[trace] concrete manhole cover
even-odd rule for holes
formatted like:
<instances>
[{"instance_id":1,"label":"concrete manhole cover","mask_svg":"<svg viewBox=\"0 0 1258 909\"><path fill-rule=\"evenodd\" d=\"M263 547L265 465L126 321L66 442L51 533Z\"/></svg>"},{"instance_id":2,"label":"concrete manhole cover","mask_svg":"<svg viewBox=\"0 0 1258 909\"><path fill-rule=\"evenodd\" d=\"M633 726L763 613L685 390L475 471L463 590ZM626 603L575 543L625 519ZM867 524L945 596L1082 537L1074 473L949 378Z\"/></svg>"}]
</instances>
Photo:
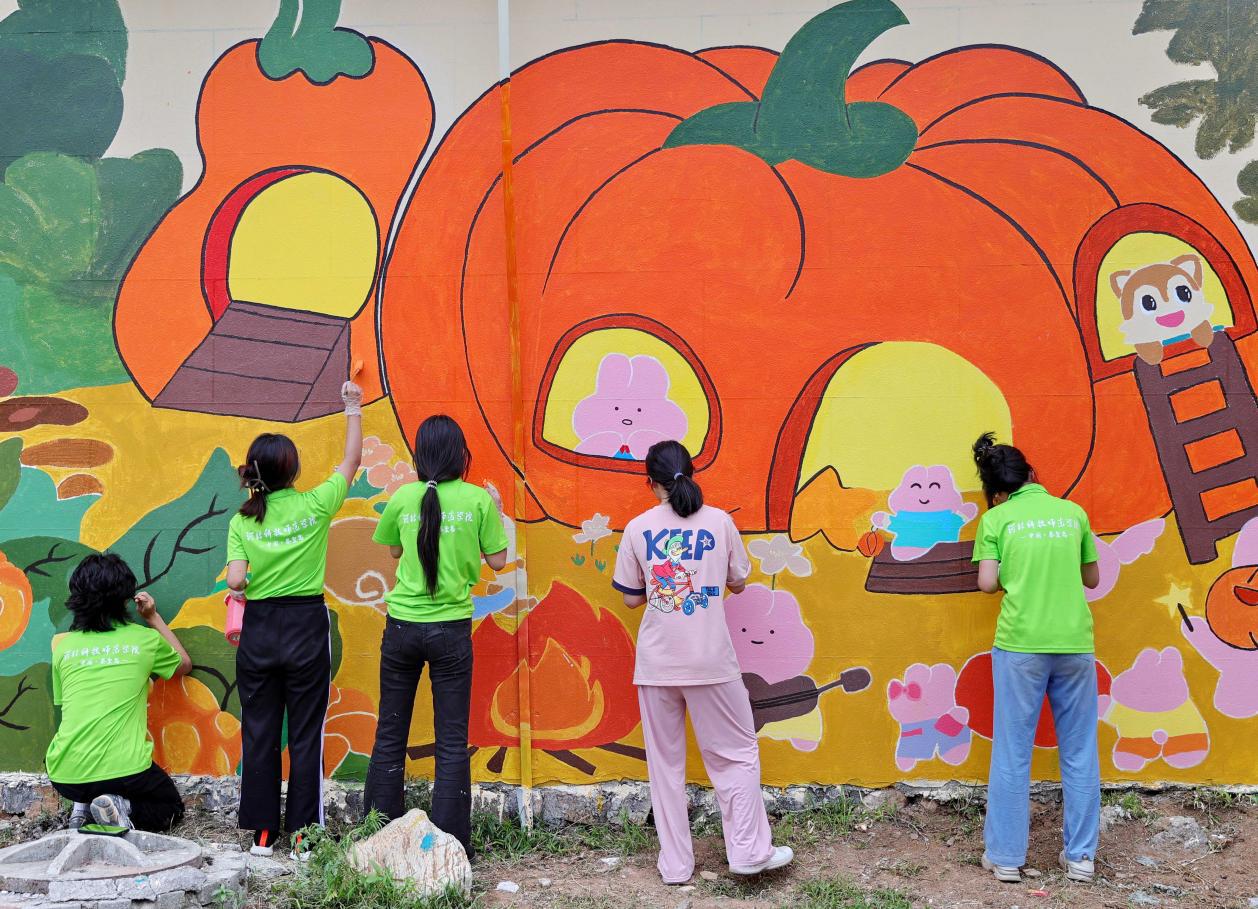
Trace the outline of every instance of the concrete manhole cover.
<instances>
[{"instance_id":1,"label":"concrete manhole cover","mask_svg":"<svg viewBox=\"0 0 1258 909\"><path fill-rule=\"evenodd\" d=\"M152 833L133 831L120 838L82 834L70 831L61 831L34 841L0 850L0 890L22 893L48 893L50 882L94 880L132 879L186 866L197 867L202 864L202 848L195 843L179 838Z\"/></svg>"}]
</instances>

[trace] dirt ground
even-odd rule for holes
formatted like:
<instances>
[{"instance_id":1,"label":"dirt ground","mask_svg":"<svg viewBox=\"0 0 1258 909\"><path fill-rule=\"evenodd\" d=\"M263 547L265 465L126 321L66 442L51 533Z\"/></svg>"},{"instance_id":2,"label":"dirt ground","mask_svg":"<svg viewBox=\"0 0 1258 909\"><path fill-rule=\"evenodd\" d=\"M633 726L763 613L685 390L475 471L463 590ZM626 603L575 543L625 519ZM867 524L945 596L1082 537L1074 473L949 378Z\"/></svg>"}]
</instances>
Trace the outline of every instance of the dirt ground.
<instances>
[{"instance_id":1,"label":"dirt ground","mask_svg":"<svg viewBox=\"0 0 1258 909\"><path fill-rule=\"evenodd\" d=\"M1055 864L1060 846L1061 808L1057 803L1033 803L1029 873L1021 885L1000 884L978 866L982 850L982 808L980 802L941 804L921 798L905 804L897 794L883 810L845 815L805 812L774 820L776 842L792 845L798 858L789 868L748 881L728 874L719 829L696 837L697 870L688 886L665 886L656 873L654 837L608 838L608 848L536 849L510 859L487 853L474 864L475 907L529 907L533 909L776 909L903 909L907 907L1037 909L1150 906L1255 909L1258 898L1258 798L1202 790L1140 795L1134 792L1106 795L1106 815L1118 815L1102 836L1094 885L1068 883ZM214 816L193 811L175 833L202 841L248 843L241 833L223 828ZM0 845L58 826L56 818L0 820ZM264 879L252 879L249 907L276 906ZM283 873L293 873L295 865L276 851ZM514 894L497 889L503 881L520 887Z\"/></svg>"}]
</instances>

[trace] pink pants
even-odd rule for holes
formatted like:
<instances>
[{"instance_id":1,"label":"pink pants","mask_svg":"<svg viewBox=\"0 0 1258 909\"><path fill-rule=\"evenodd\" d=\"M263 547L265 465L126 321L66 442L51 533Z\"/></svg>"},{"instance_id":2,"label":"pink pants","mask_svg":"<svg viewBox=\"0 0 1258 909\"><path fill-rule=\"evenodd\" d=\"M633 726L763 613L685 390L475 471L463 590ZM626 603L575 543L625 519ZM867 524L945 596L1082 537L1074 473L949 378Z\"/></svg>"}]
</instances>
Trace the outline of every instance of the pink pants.
<instances>
[{"instance_id":1,"label":"pink pants","mask_svg":"<svg viewBox=\"0 0 1258 909\"><path fill-rule=\"evenodd\" d=\"M685 718L688 709L707 774L713 783L721 813L728 862L737 866L753 866L768 860L773 850L770 828L761 794L759 754L748 694L741 680L712 685L686 686L638 686L653 812L661 847L658 868L665 883L683 883L691 878L695 869L686 786L686 741Z\"/></svg>"}]
</instances>

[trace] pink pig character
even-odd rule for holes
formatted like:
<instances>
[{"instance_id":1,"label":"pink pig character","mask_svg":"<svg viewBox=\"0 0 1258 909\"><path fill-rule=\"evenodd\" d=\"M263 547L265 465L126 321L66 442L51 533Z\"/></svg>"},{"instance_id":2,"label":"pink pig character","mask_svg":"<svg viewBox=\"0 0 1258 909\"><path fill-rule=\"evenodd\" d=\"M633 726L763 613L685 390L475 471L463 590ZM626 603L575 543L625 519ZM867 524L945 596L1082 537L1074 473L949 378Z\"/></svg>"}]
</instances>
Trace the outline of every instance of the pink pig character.
<instances>
[{"instance_id":1,"label":"pink pig character","mask_svg":"<svg viewBox=\"0 0 1258 909\"><path fill-rule=\"evenodd\" d=\"M894 535L890 553L895 560L906 561L922 557L939 543L959 541L961 528L977 516L978 505L964 501L948 467L941 465L927 467L916 465L906 471L898 487L891 492L888 501L891 513L879 511L872 516L872 523Z\"/></svg>"},{"instance_id":2,"label":"pink pig character","mask_svg":"<svg viewBox=\"0 0 1258 909\"><path fill-rule=\"evenodd\" d=\"M784 590L773 590L762 584L751 584L740 594L727 597L724 601L725 616L741 671L754 674L771 684L804 675L814 656L814 636L803 620L800 606L794 595ZM789 740L798 751L812 751L818 747L822 731L822 717L819 707L804 716L765 724L758 734L777 740Z\"/></svg>"},{"instance_id":3,"label":"pink pig character","mask_svg":"<svg viewBox=\"0 0 1258 909\"><path fill-rule=\"evenodd\" d=\"M940 760L952 766L961 765L969 755L971 747L971 731L967 724L969 719L969 710L957 705L955 699L957 675L953 667L943 663L932 666L916 663L906 669L903 680L895 679L888 684L887 694L889 713L901 725L895 758L897 767L902 771L910 771L918 762L932 759L937 753Z\"/></svg>"},{"instance_id":4,"label":"pink pig character","mask_svg":"<svg viewBox=\"0 0 1258 909\"><path fill-rule=\"evenodd\" d=\"M669 439L682 439L688 431L688 419L681 407L668 398L670 380L667 370L656 357L645 355L630 356L614 353L605 355L599 366L594 393L579 402L573 412L572 429L581 440L576 449L579 453L626 459L642 460L653 443Z\"/></svg>"},{"instance_id":5,"label":"pink pig character","mask_svg":"<svg viewBox=\"0 0 1258 909\"><path fill-rule=\"evenodd\" d=\"M1115 768L1129 772L1139 772L1150 762L1160 757L1173 768L1189 768L1201 763L1209 752L1209 737L1207 723L1191 699L1180 652L1174 646L1162 649L1146 648L1138 654L1132 666L1114 678L1110 695L1101 697L1099 703L1100 719L1115 727L1119 737L1112 751Z\"/></svg>"},{"instance_id":6,"label":"pink pig character","mask_svg":"<svg viewBox=\"0 0 1258 909\"><path fill-rule=\"evenodd\" d=\"M1085 589L1086 601L1093 602L1104 597L1114 589L1122 566L1131 564L1139 558L1152 552L1155 544L1165 528L1165 519L1154 519L1130 527L1108 542L1094 535L1094 541L1097 550L1100 582L1096 588Z\"/></svg>"}]
</instances>

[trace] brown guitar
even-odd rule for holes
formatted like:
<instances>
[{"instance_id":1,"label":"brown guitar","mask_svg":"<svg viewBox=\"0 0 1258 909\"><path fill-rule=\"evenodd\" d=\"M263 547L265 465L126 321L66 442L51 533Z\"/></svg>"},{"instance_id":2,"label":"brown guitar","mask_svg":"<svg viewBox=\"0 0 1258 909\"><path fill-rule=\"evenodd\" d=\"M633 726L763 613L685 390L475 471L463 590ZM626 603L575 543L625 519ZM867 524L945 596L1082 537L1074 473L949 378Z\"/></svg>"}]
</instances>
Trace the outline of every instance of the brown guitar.
<instances>
[{"instance_id":1,"label":"brown guitar","mask_svg":"<svg viewBox=\"0 0 1258 909\"><path fill-rule=\"evenodd\" d=\"M768 724L807 715L817 707L820 695L826 691L836 688L841 688L848 693L855 693L868 688L872 681L870 673L863 666L845 670L837 680L820 686L809 676L798 676L775 683L769 683L755 673L743 673L743 680L750 698L756 732Z\"/></svg>"}]
</instances>

